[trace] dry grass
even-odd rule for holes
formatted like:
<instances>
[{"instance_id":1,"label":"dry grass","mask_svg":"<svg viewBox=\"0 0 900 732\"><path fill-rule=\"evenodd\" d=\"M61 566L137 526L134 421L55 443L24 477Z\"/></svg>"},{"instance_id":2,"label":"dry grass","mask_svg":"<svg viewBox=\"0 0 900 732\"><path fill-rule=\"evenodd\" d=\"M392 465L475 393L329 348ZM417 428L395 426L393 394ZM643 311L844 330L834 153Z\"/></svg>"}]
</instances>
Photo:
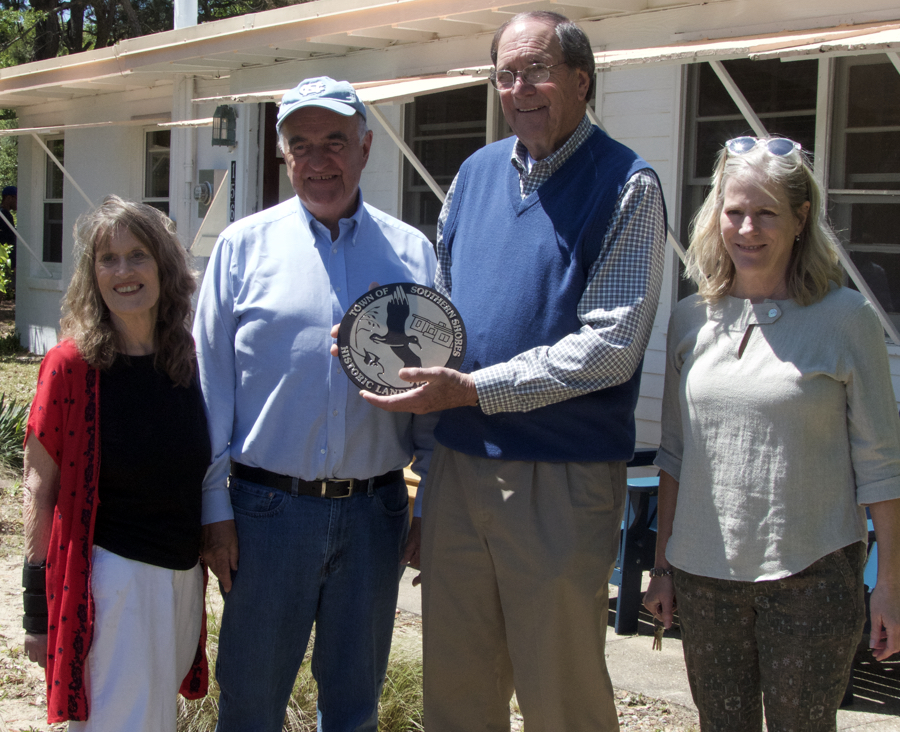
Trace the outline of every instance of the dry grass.
<instances>
[{"instance_id":1,"label":"dry grass","mask_svg":"<svg viewBox=\"0 0 900 732\"><path fill-rule=\"evenodd\" d=\"M422 662L418 654L395 644L391 654L387 675L379 710L379 730L386 732L420 732L424 731L422 707ZM310 667L313 638L297 678L287 710L283 732L315 732L317 723L316 704L317 689ZM178 732L213 732L217 720L219 690L216 682L211 677L209 693L203 700L191 701L179 697ZM208 630L207 651L210 667L214 668L218 647L219 617L209 613L207 626Z\"/></svg>"},{"instance_id":2,"label":"dry grass","mask_svg":"<svg viewBox=\"0 0 900 732\"><path fill-rule=\"evenodd\" d=\"M24 540L23 536L24 526L22 520L22 488L19 477L7 469L0 467L0 557L21 556L24 551Z\"/></svg>"},{"instance_id":3,"label":"dry grass","mask_svg":"<svg viewBox=\"0 0 900 732\"><path fill-rule=\"evenodd\" d=\"M8 404L12 401L24 408L29 406L34 396L40 359L30 355L22 349L13 347L15 340L15 303L5 299L0 302L0 398ZM0 557L23 553L21 508L22 498L20 480L20 470L0 463Z\"/></svg>"},{"instance_id":4,"label":"dry grass","mask_svg":"<svg viewBox=\"0 0 900 732\"><path fill-rule=\"evenodd\" d=\"M0 394L4 394L22 404L31 405L35 392L40 361L34 361L24 362L13 357L0 356Z\"/></svg>"}]
</instances>

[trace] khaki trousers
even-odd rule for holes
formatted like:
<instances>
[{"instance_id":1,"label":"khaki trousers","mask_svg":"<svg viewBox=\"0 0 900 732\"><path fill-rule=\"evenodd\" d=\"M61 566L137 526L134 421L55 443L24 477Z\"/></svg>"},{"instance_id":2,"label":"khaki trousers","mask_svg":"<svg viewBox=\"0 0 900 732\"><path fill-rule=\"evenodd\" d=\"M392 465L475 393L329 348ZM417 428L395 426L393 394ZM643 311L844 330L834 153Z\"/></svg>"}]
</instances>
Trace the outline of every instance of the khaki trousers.
<instances>
[{"instance_id":1,"label":"khaki trousers","mask_svg":"<svg viewBox=\"0 0 900 732\"><path fill-rule=\"evenodd\" d=\"M551 463L495 460L472 457L438 446L434 454L424 495L422 560L423 588L425 729L429 732L497 732L509 730L509 702L514 689L528 732L609 732L619 729L612 690L604 655L608 608L608 583L617 553L626 491L625 463Z\"/></svg>"}]
</instances>

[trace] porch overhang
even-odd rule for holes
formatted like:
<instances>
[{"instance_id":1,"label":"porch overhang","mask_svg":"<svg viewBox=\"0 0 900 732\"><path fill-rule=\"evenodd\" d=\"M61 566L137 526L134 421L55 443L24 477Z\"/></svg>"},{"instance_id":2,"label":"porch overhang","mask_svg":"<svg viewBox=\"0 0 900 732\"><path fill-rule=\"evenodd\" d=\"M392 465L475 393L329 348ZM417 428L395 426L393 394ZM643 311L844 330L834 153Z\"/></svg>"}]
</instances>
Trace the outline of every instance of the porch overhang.
<instances>
[{"instance_id":1,"label":"porch overhang","mask_svg":"<svg viewBox=\"0 0 900 732\"><path fill-rule=\"evenodd\" d=\"M874 53L887 53L900 51L900 22L837 26L800 31L785 31L767 34L696 40L663 46L596 51L594 55L597 71L603 71L637 65L684 64L746 58L757 60L779 58L786 61L799 58ZM492 68L489 64L449 70L449 75L487 76Z\"/></svg>"}]
</instances>

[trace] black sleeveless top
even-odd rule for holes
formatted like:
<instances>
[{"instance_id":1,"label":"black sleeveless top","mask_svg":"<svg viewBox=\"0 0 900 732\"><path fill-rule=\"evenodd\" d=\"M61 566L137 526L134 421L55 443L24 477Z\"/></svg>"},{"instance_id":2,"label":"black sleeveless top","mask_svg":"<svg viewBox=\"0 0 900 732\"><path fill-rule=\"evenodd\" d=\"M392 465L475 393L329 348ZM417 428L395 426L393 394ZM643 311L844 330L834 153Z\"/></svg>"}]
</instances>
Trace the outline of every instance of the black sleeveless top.
<instances>
[{"instance_id":1,"label":"black sleeveless top","mask_svg":"<svg viewBox=\"0 0 900 732\"><path fill-rule=\"evenodd\" d=\"M201 485L212 455L199 384L195 381L187 388L175 386L168 376L153 367L154 355L136 357L120 355L110 369L100 373L100 455L99 496L94 543L120 556L173 570L188 570L198 563L200 545Z\"/></svg>"}]
</instances>

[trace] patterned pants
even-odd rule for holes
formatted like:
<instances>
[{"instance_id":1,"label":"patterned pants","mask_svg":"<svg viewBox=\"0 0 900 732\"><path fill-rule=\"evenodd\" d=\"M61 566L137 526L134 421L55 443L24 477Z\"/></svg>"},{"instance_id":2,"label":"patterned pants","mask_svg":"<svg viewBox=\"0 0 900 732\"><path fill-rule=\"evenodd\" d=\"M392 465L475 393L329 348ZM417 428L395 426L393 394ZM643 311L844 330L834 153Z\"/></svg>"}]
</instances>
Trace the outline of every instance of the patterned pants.
<instances>
[{"instance_id":1,"label":"patterned pants","mask_svg":"<svg viewBox=\"0 0 900 732\"><path fill-rule=\"evenodd\" d=\"M675 584L686 665L694 701L699 709L702 732L760 732L762 725L762 707L765 700L765 717L769 732L830 732L836 729L836 712L847 685L852 662L864 625L863 573L866 545L854 543L823 557L799 573L780 580L752 582L722 580L694 575L675 569Z\"/></svg>"}]
</instances>

